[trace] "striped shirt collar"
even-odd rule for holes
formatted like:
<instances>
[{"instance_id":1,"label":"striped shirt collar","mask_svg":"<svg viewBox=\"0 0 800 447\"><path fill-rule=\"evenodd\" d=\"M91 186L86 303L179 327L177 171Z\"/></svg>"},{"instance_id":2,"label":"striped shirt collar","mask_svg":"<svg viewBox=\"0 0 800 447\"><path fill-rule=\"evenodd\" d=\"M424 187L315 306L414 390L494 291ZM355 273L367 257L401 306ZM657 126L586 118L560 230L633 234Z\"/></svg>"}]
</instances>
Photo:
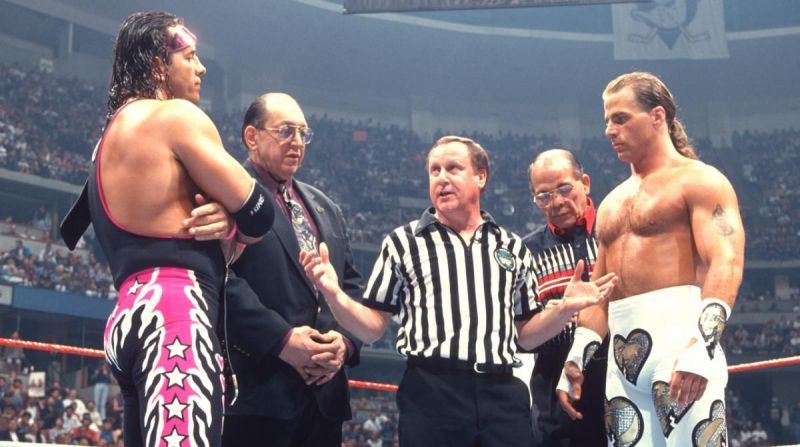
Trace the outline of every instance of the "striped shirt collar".
<instances>
[{"instance_id":1,"label":"striped shirt collar","mask_svg":"<svg viewBox=\"0 0 800 447\"><path fill-rule=\"evenodd\" d=\"M414 236L419 236L422 232L424 230L430 226L437 223L443 225L435 216L435 208L431 207L424 211L414 232ZM484 221L480 226L485 226L491 231L496 234L500 233L500 228L494 219L488 212L481 210L481 216Z\"/></svg>"}]
</instances>

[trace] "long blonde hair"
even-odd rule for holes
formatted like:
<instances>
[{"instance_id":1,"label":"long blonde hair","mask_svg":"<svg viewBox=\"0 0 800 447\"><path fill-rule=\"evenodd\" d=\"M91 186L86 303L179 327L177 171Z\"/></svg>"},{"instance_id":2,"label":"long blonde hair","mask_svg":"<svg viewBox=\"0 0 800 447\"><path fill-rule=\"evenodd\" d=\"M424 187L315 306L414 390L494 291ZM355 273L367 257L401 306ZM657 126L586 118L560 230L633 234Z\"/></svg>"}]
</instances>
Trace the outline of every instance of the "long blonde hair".
<instances>
[{"instance_id":1,"label":"long blonde hair","mask_svg":"<svg viewBox=\"0 0 800 447\"><path fill-rule=\"evenodd\" d=\"M621 75L609 82L604 91L604 95L608 93L616 93L626 87L631 87L638 103L644 110L650 110L658 106L664 107L671 141L678 152L689 159L699 159L685 131L684 127L676 117L677 106L672 94L663 82L653 74L646 72L632 72Z\"/></svg>"}]
</instances>

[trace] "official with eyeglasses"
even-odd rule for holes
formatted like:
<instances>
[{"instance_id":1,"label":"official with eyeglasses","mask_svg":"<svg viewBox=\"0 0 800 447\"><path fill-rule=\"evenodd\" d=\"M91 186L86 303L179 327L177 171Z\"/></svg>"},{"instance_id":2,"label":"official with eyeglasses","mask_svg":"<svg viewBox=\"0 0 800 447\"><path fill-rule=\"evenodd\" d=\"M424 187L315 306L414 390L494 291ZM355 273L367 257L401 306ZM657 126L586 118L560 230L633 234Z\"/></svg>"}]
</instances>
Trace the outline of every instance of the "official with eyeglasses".
<instances>
[{"instance_id":1,"label":"official with eyeglasses","mask_svg":"<svg viewBox=\"0 0 800 447\"><path fill-rule=\"evenodd\" d=\"M583 279L587 281L596 261L597 245L595 238L595 207L589 195L591 182L581 165L571 152L563 149L549 149L535 157L528 170L533 202L545 214L546 224L523 238L532 255L537 285L535 289L540 308L552 299L561 299L580 259L590 268L584 270ZM536 445L546 447L579 446L583 447L606 446L604 418L604 386L606 367L607 339L590 358L585 375L587 383L580 404L584 419L573 421L559 404L555 388L574 337L575 321L571 321L560 333L533 350L537 355L531 380L533 403L532 413Z\"/></svg>"},{"instance_id":2,"label":"official with eyeglasses","mask_svg":"<svg viewBox=\"0 0 800 447\"><path fill-rule=\"evenodd\" d=\"M318 189L294 178L304 158L306 148L314 136L299 105L291 96L281 93L269 93L254 99L244 116L241 135L249 156L244 168L267 190L276 210L274 228L260 242L247 248L234 265L227 286L229 306L227 347L239 386L238 399L227 407L223 441L224 446L282 446L337 447L341 446L342 422L351 418L347 378L343 366L358 364L360 343L337 324L327 304L306 276L298 260L301 250L316 252L321 242L326 243L339 279L339 285L349 297L361 297L364 282L354 266L341 208Z\"/></svg>"}]
</instances>

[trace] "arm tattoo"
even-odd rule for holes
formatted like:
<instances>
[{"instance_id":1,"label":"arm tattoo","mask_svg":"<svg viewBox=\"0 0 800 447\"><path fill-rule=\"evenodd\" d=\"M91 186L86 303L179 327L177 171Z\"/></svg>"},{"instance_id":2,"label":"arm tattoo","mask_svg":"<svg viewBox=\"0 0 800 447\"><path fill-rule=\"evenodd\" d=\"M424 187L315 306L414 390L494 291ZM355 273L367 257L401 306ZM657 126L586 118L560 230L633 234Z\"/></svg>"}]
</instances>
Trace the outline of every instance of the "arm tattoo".
<instances>
[{"instance_id":1,"label":"arm tattoo","mask_svg":"<svg viewBox=\"0 0 800 447\"><path fill-rule=\"evenodd\" d=\"M726 213L718 203L712 213L712 219L716 225L718 230L719 234L726 237L730 236L734 233L734 229L728 220L728 217Z\"/></svg>"}]
</instances>

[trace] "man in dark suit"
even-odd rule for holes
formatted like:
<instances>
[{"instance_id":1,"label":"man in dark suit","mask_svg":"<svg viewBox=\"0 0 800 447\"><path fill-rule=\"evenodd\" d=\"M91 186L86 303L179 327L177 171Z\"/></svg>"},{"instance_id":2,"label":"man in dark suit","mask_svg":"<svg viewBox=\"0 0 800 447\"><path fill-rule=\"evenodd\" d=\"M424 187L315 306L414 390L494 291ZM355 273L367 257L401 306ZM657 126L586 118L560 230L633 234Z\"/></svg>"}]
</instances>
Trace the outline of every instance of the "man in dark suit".
<instances>
[{"instance_id":1,"label":"man in dark suit","mask_svg":"<svg viewBox=\"0 0 800 447\"><path fill-rule=\"evenodd\" d=\"M256 98L246 112L242 128L242 139L250 155L244 167L270 192L277 209L273 230L258 243L248 247L234 265L227 287L228 323L227 345L233 371L238 380L239 394L235 402L227 408L223 439L224 446L341 446L342 422L351 418L347 378L342 367L358 365L360 343L338 326L326 302L307 278L299 261L300 249L314 250L324 241L330 249L331 262L339 275L341 288L351 297L360 298L364 282L354 266L341 209L320 190L293 178L303 161L306 145L314 137L297 102L285 93L269 93Z\"/></svg>"}]
</instances>

